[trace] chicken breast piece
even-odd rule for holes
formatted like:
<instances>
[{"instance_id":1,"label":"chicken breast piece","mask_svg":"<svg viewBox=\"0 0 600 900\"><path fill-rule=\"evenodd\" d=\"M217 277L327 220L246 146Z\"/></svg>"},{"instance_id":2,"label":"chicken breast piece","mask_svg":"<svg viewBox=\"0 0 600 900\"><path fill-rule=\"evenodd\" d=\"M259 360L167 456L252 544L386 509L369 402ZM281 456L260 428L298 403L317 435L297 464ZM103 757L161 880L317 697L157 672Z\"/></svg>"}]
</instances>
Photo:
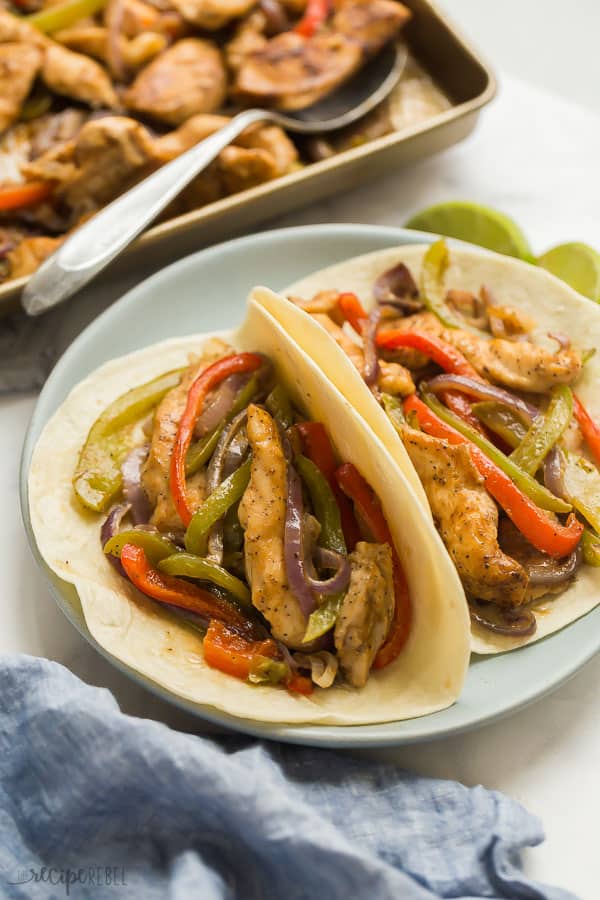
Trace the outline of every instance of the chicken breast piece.
<instances>
[{"instance_id":1,"label":"chicken breast piece","mask_svg":"<svg viewBox=\"0 0 600 900\"><path fill-rule=\"evenodd\" d=\"M16 247L8 252L7 257L11 278L18 278L32 274L46 258L52 254L60 245L64 241L64 237L33 236L27 237L20 241Z\"/></svg>"},{"instance_id":2,"label":"chicken breast piece","mask_svg":"<svg viewBox=\"0 0 600 900\"><path fill-rule=\"evenodd\" d=\"M154 150L157 157L164 163L172 160L214 133L230 121L229 117L212 114L199 114L191 117L176 129L164 135L160 136L154 140Z\"/></svg>"},{"instance_id":3,"label":"chicken breast piece","mask_svg":"<svg viewBox=\"0 0 600 900\"><path fill-rule=\"evenodd\" d=\"M261 50L266 46L268 39L265 33L267 25L266 17L261 9L257 9L245 18L238 24L230 41L225 44L224 50L227 64L231 72L236 73L244 61L248 56Z\"/></svg>"},{"instance_id":4,"label":"chicken breast piece","mask_svg":"<svg viewBox=\"0 0 600 900\"><path fill-rule=\"evenodd\" d=\"M396 329L403 331L421 331L438 336L458 349L482 376L492 382L517 390L536 393L546 393L554 384L571 384L579 377L582 368L581 355L573 349L554 351L527 341L517 341L500 338L488 338L457 328L445 328L433 313L418 313L409 317L384 321L380 330ZM401 360L411 368L419 368L426 364L428 358L423 354L404 348L393 351L392 358ZM508 315L511 307L501 307Z\"/></svg>"},{"instance_id":5,"label":"chicken breast piece","mask_svg":"<svg viewBox=\"0 0 600 900\"><path fill-rule=\"evenodd\" d=\"M395 603L391 549L389 545L359 542L350 556L351 574L348 590L342 602L334 630L334 639L340 667L347 681L355 687L365 686L376 653L385 640L393 617Z\"/></svg>"},{"instance_id":6,"label":"chicken breast piece","mask_svg":"<svg viewBox=\"0 0 600 900\"><path fill-rule=\"evenodd\" d=\"M51 43L47 37L39 30L22 18L15 16L3 9L0 9L0 44L8 42L20 42L43 48L47 47Z\"/></svg>"},{"instance_id":7,"label":"chicken breast piece","mask_svg":"<svg viewBox=\"0 0 600 900\"><path fill-rule=\"evenodd\" d=\"M553 385L573 383L581 374L582 364L580 353L572 349L553 351L526 341L514 341L498 338L486 339L459 329L445 329L442 337L458 349L481 375L492 382L517 390L535 393L546 393Z\"/></svg>"},{"instance_id":8,"label":"chicken breast piece","mask_svg":"<svg viewBox=\"0 0 600 900\"><path fill-rule=\"evenodd\" d=\"M527 601L527 574L521 565L502 551L498 542L498 508L486 490L482 479L472 462L466 445L451 445L446 441L406 427L401 435L405 447L425 490L437 528L456 567L466 592L473 598L496 602L499 606L516 607Z\"/></svg>"},{"instance_id":9,"label":"chicken breast piece","mask_svg":"<svg viewBox=\"0 0 600 900\"><path fill-rule=\"evenodd\" d=\"M106 71L97 63L88 57L70 50L57 44L49 44L45 52L41 75L48 87L57 93L85 103L96 108L103 107L113 109L118 107L119 103L111 81Z\"/></svg>"},{"instance_id":10,"label":"chicken breast piece","mask_svg":"<svg viewBox=\"0 0 600 900\"><path fill-rule=\"evenodd\" d=\"M263 49L248 55L240 64L235 83L235 92L243 96L256 99L284 110L300 109L312 104L332 91L358 69L362 60L362 53L359 45L340 34L323 32L309 39L289 30L268 41Z\"/></svg>"},{"instance_id":11,"label":"chicken breast piece","mask_svg":"<svg viewBox=\"0 0 600 900\"><path fill-rule=\"evenodd\" d=\"M108 28L92 25L76 25L56 33L54 37L57 42L70 49L93 57L107 64L114 76L118 78L127 73L120 70L122 69L135 71L155 57L167 47L167 38L159 33L147 31L130 39L118 35L119 71L114 64Z\"/></svg>"},{"instance_id":12,"label":"chicken breast piece","mask_svg":"<svg viewBox=\"0 0 600 900\"><path fill-rule=\"evenodd\" d=\"M276 177L288 173L298 161L298 152L295 146L283 129L276 125L263 125L257 124L247 129L234 141L235 145L249 150L261 150L270 156Z\"/></svg>"},{"instance_id":13,"label":"chicken breast piece","mask_svg":"<svg viewBox=\"0 0 600 900\"><path fill-rule=\"evenodd\" d=\"M246 570L251 589L253 605L263 614L270 624L273 635L293 649L308 648L302 641L307 623L288 581L284 553L284 534L287 492L287 464L276 424L267 411L255 405L249 405L248 411L247 433L253 456L250 481L239 505L239 520L245 532L244 550Z\"/></svg>"},{"instance_id":14,"label":"chicken breast piece","mask_svg":"<svg viewBox=\"0 0 600 900\"><path fill-rule=\"evenodd\" d=\"M254 187L277 177L278 173L273 157L268 152L258 149L247 149L232 145L222 150L218 158L218 165L223 185L227 194L231 194Z\"/></svg>"},{"instance_id":15,"label":"chicken breast piece","mask_svg":"<svg viewBox=\"0 0 600 900\"><path fill-rule=\"evenodd\" d=\"M174 506L169 487L169 474L171 458L178 426L186 405L189 388L197 376L211 363L233 351L222 341L214 340L204 349L201 363L192 363L184 374L179 385L167 393L155 411L149 455L142 469L142 485L154 510L150 522L162 531L182 532L183 524ZM199 507L205 496L205 472L201 470L187 480L186 488L188 503L193 510Z\"/></svg>"},{"instance_id":16,"label":"chicken breast piece","mask_svg":"<svg viewBox=\"0 0 600 900\"><path fill-rule=\"evenodd\" d=\"M172 0L173 5L186 21L199 28L211 31L218 30L234 19L246 16L256 4L258 0Z\"/></svg>"},{"instance_id":17,"label":"chicken breast piece","mask_svg":"<svg viewBox=\"0 0 600 900\"><path fill-rule=\"evenodd\" d=\"M364 53L368 55L374 55L390 40L394 37L413 15L408 8L395 0L344 0L338 7L330 22L331 29L359 43Z\"/></svg>"},{"instance_id":18,"label":"chicken breast piece","mask_svg":"<svg viewBox=\"0 0 600 900\"><path fill-rule=\"evenodd\" d=\"M395 362L381 361L378 381L378 385L382 391L396 395L407 396L415 392L415 386L409 371L403 366ZM348 357L362 375L364 367L364 354L362 348L340 327L327 315L316 313L312 317L323 326Z\"/></svg>"},{"instance_id":19,"label":"chicken breast piece","mask_svg":"<svg viewBox=\"0 0 600 900\"><path fill-rule=\"evenodd\" d=\"M35 79L41 67L43 55L41 50L33 45L15 42L0 44L0 133L4 132L20 116L21 106L28 95Z\"/></svg>"},{"instance_id":20,"label":"chicken breast piece","mask_svg":"<svg viewBox=\"0 0 600 900\"><path fill-rule=\"evenodd\" d=\"M97 211L150 172L157 164L153 154L152 140L144 126L130 118L115 115L89 121L82 127L75 140L51 150L23 168L24 173L30 178L54 179L59 182L55 193L69 207L75 220L86 214Z\"/></svg>"},{"instance_id":21,"label":"chicken breast piece","mask_svg":"<svg viewBox=\"0 0 600 900\"><path fill-rule=\"evenodd\" d=\"M288 296L288 300L298 306L310 315L327 315L336 325L340 326L344 323L344 318L339 309L338 302L340 296L340 292L336 290L324 290L319 292L309 299L305 299L293 296Z\"/></svg>"},{"instance_id":22,"label":"chicken breast piece","mask_svg":"<svg viewBox=\"0 0 600 900\"><path fill-rule=\"evenodd\" d=\"M218 48L210 42L194 38L187 38L179 41L162 53L140 72L124 96L125 105L133 111L171 125L178 125L197 114L215 112L225 100L227 77L222 57Z\"/></svg>"}]
</instances>

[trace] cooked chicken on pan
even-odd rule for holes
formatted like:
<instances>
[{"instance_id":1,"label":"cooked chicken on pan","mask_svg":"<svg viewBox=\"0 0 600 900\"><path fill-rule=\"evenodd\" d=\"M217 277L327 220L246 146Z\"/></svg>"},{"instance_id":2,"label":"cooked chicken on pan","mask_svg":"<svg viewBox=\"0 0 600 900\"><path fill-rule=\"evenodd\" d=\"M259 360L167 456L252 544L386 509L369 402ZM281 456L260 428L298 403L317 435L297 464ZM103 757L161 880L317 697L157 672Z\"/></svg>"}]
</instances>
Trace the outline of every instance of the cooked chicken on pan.
<instances>
[{"instance_id":1,"label":"cooked chicken on pan","mask_svg":"<svg viewBox=\"0 0 600 900\"><path fill-rule=\"evenodd\" d=\"M2 0L0 7L0 282L30 273L79 222L156 169L217 130L241 107L256 104L291 110L315 103L351 76L388 41L395 39L412 14L395 0L89 0ZM183 192L167 214L178 214L273 179L336 151L333 143L325 150L315 141L292 142L278 127L255 127L243 135ZM371 118L362 138L359 124L339 137L348 146L397 128L386 103L374 130Z\"/></svg>"}]
</instances>

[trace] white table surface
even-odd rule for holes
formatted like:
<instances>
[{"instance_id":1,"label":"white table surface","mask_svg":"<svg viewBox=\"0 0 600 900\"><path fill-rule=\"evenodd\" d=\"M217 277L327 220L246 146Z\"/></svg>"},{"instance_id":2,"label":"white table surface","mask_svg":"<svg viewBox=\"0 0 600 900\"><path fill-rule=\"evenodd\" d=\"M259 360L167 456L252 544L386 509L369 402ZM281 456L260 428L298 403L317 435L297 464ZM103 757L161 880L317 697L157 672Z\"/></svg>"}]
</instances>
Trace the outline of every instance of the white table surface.
<instances>
[{"instance_id":1,"label":"white table surface","mask_svg":"<svg viewBox=\"0 0 600 900\"><path fill-rule=\"evenodd\" d=\"M465 197L494 205L513 215L527 232L536 251L565 240L585 240L600 248L600 118L506 76L498 99L488 111L475 135L458 148L338 199L304 210L277 224L297 224L330 221L356 221L400 225L409 213L436 200ZM419 772L506 791L543 819L547 835L546 843L525 855L525 868L532 877L569 889L586 900L600 897L600 855L598 851L598 811L600 807L600 721L597 714L600 682L600 659L595 660L561 689L538 704L499 723L461 737L384 753ZM18 457L35 397L0 398L0 591L3 601L3 627L0 631L0 652L25 652L58 660L88 682L111 688L125 712L161 719L178 728L194 731L198 722L147 694L114 670L87 645L56 609L28 551L18 508ZM558 0L505 0L502 4L472 0L445 0L447 8L494 61L506 71L550 86L572 100L579 97L580 83L588 79L580 100L600 112L600 54L597 50L600 10L596 0L576 0L567 6ZM83 306L100 309L122 292L123 284L105 283L91 293ZM127 280L133 283L148 273L142 267Z\"/></svg>"}]
</instances>

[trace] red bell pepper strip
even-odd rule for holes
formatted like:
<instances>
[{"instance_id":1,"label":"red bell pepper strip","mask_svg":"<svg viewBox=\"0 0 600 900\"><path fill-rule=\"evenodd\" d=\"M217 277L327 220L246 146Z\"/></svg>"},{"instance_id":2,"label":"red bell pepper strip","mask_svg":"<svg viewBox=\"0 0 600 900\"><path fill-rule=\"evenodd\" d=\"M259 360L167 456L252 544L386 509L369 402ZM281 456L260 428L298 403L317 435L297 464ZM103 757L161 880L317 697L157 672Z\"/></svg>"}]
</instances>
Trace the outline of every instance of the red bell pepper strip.
<instances>
[{"instance_id":1,"label":"red bell pepper strip","mask_svg":"<svg viewBox=\"0 0 600 900\"><path fill-rule=\"evenodd\" d=\"M6 211L33 206L38 204L49 198L54 189L54 185L50 182L38 181L33 181L23 184L17 184L10 186L0 187L0 211Z\"/></svg>"},{"instance_id":2,"label":"red bell pepper strip","mask_svg":"<svg viewBox=\"0 0 600 900\"><path fill-rule=\"evenodd\" d=\"M210 666L236 678L247 680L252 670L252 665L264 658L275 659L279 654L276 643L270 639L259 641L251 641L232 628L228 628L223 622L213 619L210 623L203 642L203 654L205 662Z\"/></svg>"},{"instance_id":3,"label":"red bell pepper strip","mask_svg":"<svg viewBox=\"0 0 600 900\"><path fill-rule=\"evenodd\" d=\"M312 694L314 689L312 681L309 677L301 675L298 673L292 673L288 680L286 682L286 687L290 693L298 693L306 696Z\"/></svg>"},{"instance_id":4,"label":"red bell pepper strip","mask_svg":"<svg viewBox=\"0 0 600 900\"><path fill-rule=\"evenodd\" d=\"M142 593L159 602L169 604L196 613L204 618L216 619L231 625L248 628L249 620L231 604L196 585L178 578L166 575L151 567L144 551L141 547L131 544L125 544L121 550L120 561L129 579Z\"/></svg>"},{"instance_id":5,"label":"red bell pepper strip","mask_svg":"<svg viewBox=\"0 0 600 900\"><path fill-rule=\"evenodd\" d=\"M416 395L412 395L404 401L405 414L413 410L416 414L421 428L430 435L448 440L452 444L467 444L473 463L483 478L487 490L502 508L528 541L539 550L555 558L561 558L570 554L577 546L581 538L584 526L571 513L565 526L554 520L532 502L496 464L491 461L478 447L441 419L424 403Z\"/></svg>"},{"instance_id":6,"label":"red bell pepper strip","mask_svg":"<svg viewBox=\"0 0 600 900\"><path fill-rule=\"evenodd\" d=\"M364 322L368 319L368 315L356 294L349 292L344 292L339 295L337 302L338 308L346 321L350 322L349 323L359 336L361 336Z\"/></svg>"},{"instance_id":7,"label":"red bell pepper strip","mask_svg":"<svg viewBox=\"0 0 600 900\"><path fill-rule=\"evenodd\" d=\"M335 477L342 490L356 505L364 522L377 542L386 543L391 547L395 597L394 616L386 639L376 654L373 664L374 669L384 668L396 659L408 639L412 621L412 608L406 578L395 548L392 536L377 497L372 489L353 464L345 463L336 470Z\"/></svg>"},{"instance_id":8,"label":"red bell pepper strip","mask_svg":"<svg viewBox=\"0 0 600 900\"><path fill-rule=\"evenodd\" d=\"M460 351L444 340L435 336L420 332L406 332L394 329L380 332L376 339L378 346L388 349L394 349L400 347L409 347L420 351L428 356L447 373L466 376L479 381L484 381ZM469 400L463 395L456 391L445 391L442 395L443 402L457 415L483 434L487 434L482 424L473 413Z\"/></svg>"},{"instance_id":9,"label":"red bell pepper strip","mask_svg":"<svg viewBox=\"0 0 600 900\"><path fill-rule=\"evenodd\" d=\"M299 34L308 38L313 36L325 22L329 14L330 8L330 0L308 0L307 6L303 16L296 25L294 31Z\"/></svg>"},{"instance_id":10,"label":"red bell pepper strip","mask_svg":"<svg viewBox=\"0 0 600 900\"><path fill-rule=\"evenodd\" d=\"M600 466L600 427L592 418L577 396L573 394L574 404L574 414L586 442L594 458L596 464Z\"/></svg>"},{"instance_id":11,"label":"red bell pepper strip","mask_svg":"<svg viewBox=\"0 0 600 900\"><path fill-rule=\"evenodd\" d=\"M170 464L170 489L176 509L183 523L187 528L194 512L188 506L186 494L186 456L191 442L196 421L201 413L206 396L218 384L227 377L235 373L256 371L264 362L258 354L250 353L240 353L219 360L205 369L196 379L190 388L185 409L178 426Z\"/></svg>"},{"instance_id":12,"label":"red bell pepper strip","mask_svg":"<svg viewBox=\"0 0 600 900\"><path fill-rule=\"evenodd\" d=\"M295 426L297 431L301 438L304 453L319 469L328 482L336 500L340 513L342 528L348 552L352 551L361 537L360 531L350 502L336 481L335 474L338 465L334 453L333 448L323 424L318 422L302 422Z\"/></svg>"},{"instance_id":13,"label":"red bell pepper strip","mask_svg":"<svg viewBox=\"0 0 600 900\"><path fill-rule=\"evenodd\" d=\"M376 339L377 345L386 349L394 349L402 347L408 347L419 351L428 356L447 373L461 375L482 380L477 372L462 353L449 343L434 335L416 331L404 331L395 329L378 332Z\"/></svg>"}]
</instances>

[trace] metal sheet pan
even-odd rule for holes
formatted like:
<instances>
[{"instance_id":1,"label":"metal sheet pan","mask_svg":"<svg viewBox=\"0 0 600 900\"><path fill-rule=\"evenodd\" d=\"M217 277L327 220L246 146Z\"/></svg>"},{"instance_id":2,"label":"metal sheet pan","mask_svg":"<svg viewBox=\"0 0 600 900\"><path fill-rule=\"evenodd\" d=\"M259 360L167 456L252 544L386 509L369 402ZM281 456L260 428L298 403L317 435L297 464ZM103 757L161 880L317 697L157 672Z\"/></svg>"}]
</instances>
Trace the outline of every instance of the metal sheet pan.
<instances>
[{"instance_id":1,"label":"metal sheet pan","mask_svg":"<svg viewBox=\"0 0 600 900\"><path fill-rule=\"evenodd\" d=\"M332 157L246 191L241 192L156 225L140 237L117 265L135 265L135 256L149 251L159 252L165 262L245 231L252 226L277 215L326 198L397 168L436 153L464 139L474 128L482 107L492 99L497 88L494 75L470 44L430 0L403 0L413 13L413 18L403 33L412 55L432 77L451 102L448 109L416 124L336 154ZM29 278L25 277L0 284L0 316L19 307L20 292Z\"/></svg>"}]
</instances>

